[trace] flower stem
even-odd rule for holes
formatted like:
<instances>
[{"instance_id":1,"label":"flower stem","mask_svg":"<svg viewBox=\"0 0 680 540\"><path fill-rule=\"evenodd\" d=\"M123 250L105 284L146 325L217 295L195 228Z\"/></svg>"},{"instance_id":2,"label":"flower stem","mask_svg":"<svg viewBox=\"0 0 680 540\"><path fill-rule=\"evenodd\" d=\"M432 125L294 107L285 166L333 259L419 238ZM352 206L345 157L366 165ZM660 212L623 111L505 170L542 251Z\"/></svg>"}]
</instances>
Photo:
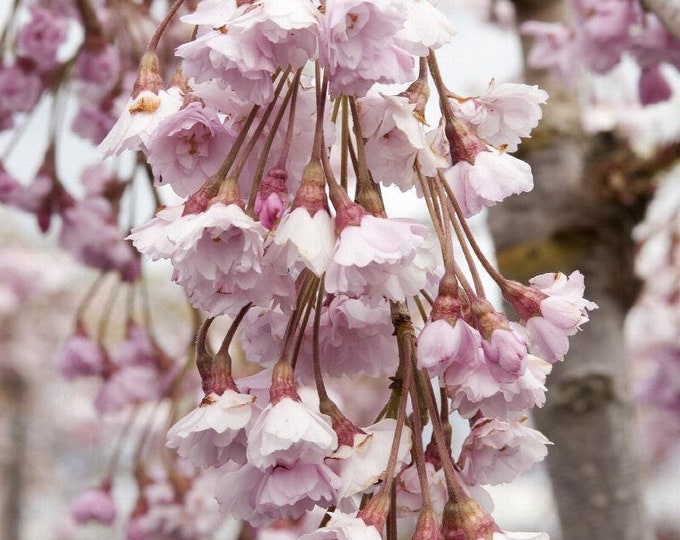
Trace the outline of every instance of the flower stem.
<instances>
[{"instance_id":1,"label":"flower stem","mask_svg":"<svg viewBox=\"0 0 680 540\"><path fill-rule=\"evenodd\" d=\"M475 239L459 204L449 185L441 175L440 177L441 185L448 195L447 199L450 201L460 224L476 256L486 271L495 282L502 286L506 280L494 267L484 254L479 245Z\"/></svg>"},{"instance_id":2,"label":"flower stem","mask_svg":"<svg viewBox=\"0 0 680 540\"><path fill-rule=\"evenodd\" d=\"M186 0L175 0L174 4L170 8L168 12L158 26L147 46L147 51L154 51L157 49L160 39L175 15L184 2Z\"/></svg>"}]
</instances>

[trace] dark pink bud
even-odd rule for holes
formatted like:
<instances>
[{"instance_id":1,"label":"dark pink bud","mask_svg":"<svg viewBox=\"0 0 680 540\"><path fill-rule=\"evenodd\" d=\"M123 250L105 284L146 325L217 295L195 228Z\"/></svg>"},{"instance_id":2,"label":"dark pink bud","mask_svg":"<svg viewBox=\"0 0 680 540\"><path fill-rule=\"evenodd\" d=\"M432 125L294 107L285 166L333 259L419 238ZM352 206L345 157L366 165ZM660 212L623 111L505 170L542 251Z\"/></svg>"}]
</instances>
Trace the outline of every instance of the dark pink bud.
<instances>
[{"instance_id":1,"label":"dark pink bud","mask_svg":"<svg viewBox=\"0 0 680 540\"><path fill-rule=\"evenodd\" d=\"M666 101L672 96L672 89L665 76L661 70L659 65L657 64L652 66L644 68L641 73L638 85L639 98L642 105L646 106Z\"/></svg>"}]
</instances>

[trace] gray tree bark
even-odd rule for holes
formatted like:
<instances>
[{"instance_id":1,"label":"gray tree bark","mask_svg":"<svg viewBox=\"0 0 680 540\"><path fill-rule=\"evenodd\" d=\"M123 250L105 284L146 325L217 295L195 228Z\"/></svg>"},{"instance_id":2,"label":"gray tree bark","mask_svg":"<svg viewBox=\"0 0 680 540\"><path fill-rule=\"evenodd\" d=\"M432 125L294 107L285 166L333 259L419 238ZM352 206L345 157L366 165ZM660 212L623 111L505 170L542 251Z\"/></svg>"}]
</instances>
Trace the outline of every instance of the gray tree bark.
<instances>
[{"instance_id":1,"label":"gray tree bark","mask_svg":"<svg viewBox=\"0 0 680 540\"><path fill-rule=\"evenodd\" d=\"M621 191L616 185L617 175L594 170L589 166L613 150L610 139L587 139L580 131L578 103L575 91L541 73L526 69L527 83L539 85L550 93L543 120L531 138L523 143L520 157L531 163L536 187L532 193L512 198L490 211L489 224L497 246L499 262L504 275L523 281L542 272L580 270L586 275L586 297L600 305L582 331L572 338L570 351L565 361L555 366L550 379L547 405L535 414L536 424L555 444L548 455L548 466L558 507L564 540L645 540L653 538L644 516L636 454L632 442L634 412L631 405L624 357L622 327L624 317L636 288L632 273L632 250L630 231L638 216L638 211L621 203ZM518 23L528 20L563 21L566 7L563 1L517 1Z\"/></svg>"},{"instance_id":2,"label":"gray tree bark","mask_svg":"<svg viewBox=\"0 0 680 540\"><path fill-rule=\"evenodd\" d=\"M19 373L10 368L0 370L0 406L2 406L6 432L8 436L4 442L5 450L1 464L2 490L2 504L0 512L0 537L7 540L19 540L21 530L24 477L24 462L26 450L26 430L27 422L26 403L26 382Z\"/></svg>"}]
</instances>

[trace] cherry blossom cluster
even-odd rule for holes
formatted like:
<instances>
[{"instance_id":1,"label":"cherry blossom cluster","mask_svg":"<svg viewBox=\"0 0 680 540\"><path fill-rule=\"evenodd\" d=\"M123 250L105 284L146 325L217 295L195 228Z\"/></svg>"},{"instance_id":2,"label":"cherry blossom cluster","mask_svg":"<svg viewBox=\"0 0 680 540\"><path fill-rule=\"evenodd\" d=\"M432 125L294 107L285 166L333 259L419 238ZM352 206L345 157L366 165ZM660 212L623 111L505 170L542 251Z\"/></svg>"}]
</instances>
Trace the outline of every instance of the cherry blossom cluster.
<instances>
[{"instance_id":1,"label":"cherry blossom cluster","mask_svg":"<svg viewBox=\"0 0 680 540\"><path fill-rule=\"evenodd\" d=\"M60 179L56 136L52 138L37 176L27 186L0 168L0 200L35 215L43 231L57 215L61 220L60 244L84 264L116 276L111 299L127 290L124 337L116 340L108 336L110 308L95 325L89 314L104 289L98 279L79 308L74 332L57 361L65 378L96 381L95 409L103 415L161 409L165 428L148 421L148 432L161 431L168 450L155 447L151 436L140 436L133 466L138 499L125 524L127 538L200 538L235 519L243 534L265 539L273 529L290 538L394 538L398 527L410 527L413 539L458 538L466 540L547 539L544 533L506 533L495 523L482 485L509 483L545 457L549 440L526 424L529 409L545 404L547 374L568 353L569 341L597 306L585 299L583 274L544 273L523 284L505 279L486 258L466 222L472 215L534 187L530 166L511 154L539 123L548 94L535 86L492 82L479 96L462 96L447 88L434 52L451 40L456 31L439 10L425 0L278 0L174 2L167 10L142 52L130 32L117 37L111 29L140 24L130 12L151 19L137 3L125 4L128 16L86 0L33 5L15 43L13 83L36 89L34 102L21 108L3 100L1 117L7 129L29 112L47 88L58 97L68 76L80 97L71 130L97 146L105 158L136 153L135 174L112 174L100 166L86 169L81 178L84 194L77 198ZM152 261L166 261L199 321L194 362L202 389L192 387L192 366L165 351L154 336L139 257L132 247ZM72 515L79 522L114 523L118 511L112 495L122 451L118 447L104 481L75 500ZM122 209L131 206L140 171L146 173L159 204L150 220L122 219ZM390 217L383 194L392 185L430 214L430 222ZM59 59L70 23L83 28L84 40L72 57ZM501 313L487 298L482 270L495 282L514 315ZM455 413L469 425L460 453L453 455L451 418ZM237 346L257 374L246 377L232 358ZM229 325L219 348L210 346L216 320ZM428 124L426 106L439 103L439 116ZM139 60L131 77L129 61L137 51ZM156 189L174 198L164 206Z\"/></svg>"},{"instance_id":2,"label":"cherry blossom cluster","mask_svg":"<svg viewBox=\"0 0 680 540\"><path fill-rule=\"evenodd\" d=\"M680 46L655 14L645 11L638 0L572 0L573 22L568 26L560 22L545 22L531 21L524 24L522 28L523 32L534 37L535 42L529 57L529 63L538 68L549 68L572 83L583 70L601 74L609 72L620 63L623 57L632 57L640 69L638 84L638 95L641 105L649 105L665 101L671 98L673 91L665 69L680 69Z\"/></svg>"},{"instance_id":3,"label":"cherry blossom cluster","mask_svg":"<svg viewBox=\"0 0 680 540\"><path fill-rule=\"evenodd\" d=\"M639 243L639 250L636 256L636 272L643 282L643 288L626 321L626 339L629 358L637 378L637 398L649 408L644 414L644 424L656 457L667 455L677 442L680 432L679 414L680 410L680 344L677 339L680 334L680 170L676 167L662 178L644 220L634 229L634 239Z\"/></svg>"}]
</instances>

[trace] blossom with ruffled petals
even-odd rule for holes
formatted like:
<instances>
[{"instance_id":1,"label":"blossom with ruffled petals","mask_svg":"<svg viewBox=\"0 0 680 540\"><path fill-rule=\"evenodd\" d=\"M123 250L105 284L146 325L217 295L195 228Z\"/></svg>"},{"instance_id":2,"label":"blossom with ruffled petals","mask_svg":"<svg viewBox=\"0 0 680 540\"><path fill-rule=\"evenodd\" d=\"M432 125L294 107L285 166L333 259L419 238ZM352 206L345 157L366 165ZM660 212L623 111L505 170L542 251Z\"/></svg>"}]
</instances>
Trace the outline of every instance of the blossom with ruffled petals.
<instances>
[{"instance_id":1,"label":"blossom with ruffled petals","mask_svg":"<svg viewBox=\"0 0 680 540\"><path fill-rule=\"evenodd\" d=\"M95 196L76 201L62 212L63 224L59 239L60 246L69 252L84 264L105 271L117 271L128 282L134 281L138 277L140 270L137 255L119 231L115 221L117 217L111 204L106 198Z\"/></svg>"},{"instance_id":2,"label":"blossom with ruffled petals","mask_svg":"<svg viewBox=\"0 0 680 540\"><path fill-rule=\"evenodd\" d=\"M469 217L479 212L484 208L492 206L513 194L530 191L533 187L533 177L530 166L525 162L514 157L504 152L500 152L494 149L487 151L481 151L475 156L473 165L465 160L459 161L450 169L443 174L449 182L465 216Z\"/></svg>"},{"instance_id":3,"label":"blossom with ruffled petals","mask_svg":"<svg viewBox=\"0 0 680 540\"><path fill-rule=\"evenodd\" d=\"M166 447L176 448L179 455L199 467L217 467L230 460L240 464L245 463L245 427L253 415L253 396L226 389L221 396L213 392L205 397L200 405L172 426L168 432Z\"/></svg>"},{"instance_id":4,"label":"blossom with ruffled petals","mask_svg":"<svg viewBox=\"0 0 680 540\"><path fill-rule=\"evenodd\" d=\"M479 331L468 324L462 319L458 319L453 326L447 320L442 319L434 321L428 321L418 337L416 351L418 367L427 369L431 375L441 375L454 362L468 364L476 362L481 352L481 345L482 339Z\"/></svg>"},{"instance_id":5,"label":"blossom with ruffled petals","mask_svg":"<svg viewBox=\"0 0 680 540\"><path fill-rule=\"evenodd\" d=\"M559 272L543 274L530 279L531 288L509 281L504 287L504 295L523 320L523 329L515 327L526 334L530 352L550 362L562 361L568 350L569 344L568 337L574 335L583 323L588 321L588 310L596 309L598 305L583 298L585 287L583 274L576 270L568 276Z\"/></svg>"},{"instance_id":6,"label":"blossom with ruffled petals","mask_svg":"<svg viewBox=\"0 0 680 540\"><path fill-rule=\"evenodd\" d=\"M175 113L168 116L158 125L149 144L148 160L153 169L157 185L170 184L175 192L181 196L187 196L197 191L208 177L217 171L223 159L222 153L228 146L231 139L229 134L222 124L215 110L204 106L197 102L193 102Z\"/></svg>"},{"instance_id":7,"label":"blossom with ruffled petals","mask_svg":"<svg viewBox=\"0 0 680 540\"><path fill-rule=\"evenodd\" d=\"M331 96L343 94L358 96L364 96L374 83L407 83L412 76L414 61L410 54L398 45L395 35L404 28L407 12L403 4L389 0L328 0L325 7L323 45L320 52L320 60L329 73Z\"/></svg>"},{"instance_id":8,"label":"blossom with ruffled petals","mask_svg":"<svg viewBox=\"0 0 680 540\"><path fill-rule=\"evenodd\" d=\"M407 11L407 17L404 23L404 27L396 36L401 47L417 56L427 56L430 49L434 50L449 42L456 31L446 16L429 1L417 0L401 0Z\"/></svg>"},{"instance_id":9,"label":"blossom with ruffled petals","mask_svg":"<svg viewBox=\"0 0 680 540\"><path fill-rule=\"evenodd\" d=\"M213 316L225 313L236 314L246 303L253 302L258 305L267 305L275 294L285 299L290 291L288 279L271 273L264 279L261 263L265 228L249 216L236 204L213 203L202 213L182 215L183 206L161 209L152 220L133 230L130 236L136 248L154 260L169 259L175 270L173 279L185 288L193 305L203 309Z\"/></svg>"},{"instance_id":10,"label":"blossom with ruffled petals","mask_svg":"<svg viewBox=\"0 0 680 540\"><path fill-rule=\"evenodd\" d=\"M351 298L344 295L334 295L330 301L322 306L319 330L320 363L322 372L332 377L353 376L363 374L373 377L395 373L398 361L397 344L393 337L393 329L388 301L382 300L373 306L360 298ZM248 360L270 368L280 355L288 317L279 310L262 310L250 309L241 328L241 343ZM297 380L304 384L310 384L314 381L312 358L312 338L313 330L310 324L306 329L296 365L295 374Z\"/></svg>"},{"instance_id":11,"label":"blossom with ruffled petals","mask_svg":"<svg viewBox=\"0 0 680 540\"><path fill-rule=\"evenodd\" d=\"M378 96L367 96L357 101L362 129L362 134L366 139L366 159L373 178L385 185L397 185L403 192L417 185L414 164L417 159L422 176L435 176L438 168L447 168L447 161L432 148L425 136L422 122L415 116L416 104L410 102L407 96L391 96L382 94Z\"/></svg>"},{"instance_id":12,"label":"blossom with ruffled petals","mask_svg":"<svg viewBox=\"0 0 680 540\"><path fill-rule=\"evenodd\" d=\"M337 494L340 499L367 491L383 479L389 455L384 449L389 448L395 435L396 419L386 418L370 426L361 429L362 433L354 433L353 446L342 444L326 461L336 472L342 480L342 486ZM411 432L409 428L404 426L402 432L397 457L397 472L410 460Z\"/></svg>"},{"instance_id":13,"label":"blossom with ruffled petals","mask_svg":"<svg viewBox=\"0 0 680 540\"><path fill-rule=\"evenodd\" d=\"M452 404L464 418L470 418L479 412L482 416L503 419L519 419L526 410L536 406L541 407L545 404L547 388L545 386L545 379L552 369L552 364L530 354L527 358L526 372L513 382L500 382L490 373L487 362L478 362L473 365L465 365L455 362L445 371L444 379Z\"/></svg>"},{"instance_id":14,"label":"blossom with ruffled petals","mask_svg":"<svg viewBox=\"0 0 680 540\"><path fill-rule=\"evenodd\" d=\"M233 90L240 99L257 104L266 104L274 94L271 75L278 67L284 69L289 65L298 69L317 55L320 29L320 16L311 2L300 0L282 3L274 0L260 0L250 4L241 5L232 11L225 9L220 15L221 25L205 11L198 16L183 17L183 21L197 23L207 30L193 40L180 46L176 54L184 59L184 73L199 82L217 79L222 87Z\"/></svg>"},{"instance_id":15,"label":"blossom with ruffled petals","mask_svg":"<svg viewBox=\"0 0 680 540\"><path fill-rule=\"evenodd\" d=\"M17 113L30 111L37 102L43 89L43 84L39 75L33 71L28 70L19 65L14 65L8 67L0 66L0 117Z\"/></svg>"},{"instance_id":16,"label":"blossom with ruffled petals","mask_svg":"<svg viewBox=\"0 0 680 540\"><path fill-rule=\"evenodd\" d=\"M428 228L414 220L380 218L365 214L358 225L347 225L341 232L331 261L327 270L325 284L326 291L330 293L342 293L352 296L366 295L371 301L376 301L384 296L395 301L401 301L416 294L427 285L428 276L437 272L438 260L435 254L432 236ZM335 221L338 223L340 211Z\"/></svg>"},{"instance_id":17,"label":"blossom with ruffled petals","mask_svg":"<svg viewBox=\"0 0 680 540\"><path fill-rule=\"evenodd\" d=\"M482 418L476 421L463 444L459 460L462 476L467 484L495 484L512 482L516 477L529 470L534 464L543 460L547 454L546 445L551 443L540 431L529 428L518 422L507 422L495 419Z\"/></svg>"},{"instance_id":18,"label":"blossom with ruffled petals","mask_svg":"<svg viewBox=\"0 0 680 540\"><path fill-rule=\"evenodd\" d=\"M312 532L301 536L299 540L380 540L382 537L376 528L371 525L367 525L361 518L353 517L351 515L335 512L328 523L323 527Z\"/></svg>"},{"instance_id":19,"label":"blossom with ruffled petals","mask_svg":"<svg viewBox=\"0 0 680 540\"><path fill-rule=\"evenodd\" d=\"M117 512L116 507L110 493L110 488L103 487L89 489L79 495L73 502L70 509L71 515L77 523L82 524L93 522L105 525L110 525L114 522Z\"/></svg>"},{"instance_id":20,"label":"blossom with ruffled petals","mask_svg":"<svg viewBox=\"0 0 680 540\"><path fill-rule=\"evenodd\" d=\"M139 150L148 151L148 146L151 141L157 127L163 120L179 110L182 104L178 88L174 87L167 90L162 89L155 93L149 90L144 90L135 97L130 97L116 123L108 134L98 147L99 151L106 157L119 154L126 150L134 151Z\"/></svg>"},{"instance_id":21,"label":"blossom with ruffled petals","mask_svg":"<svg viewBox=\"0 0 680 540\"><path fill-rule=\"evenodd\" d=\"M280 465L262 470L248 463L236 470L229 470L221 479L215 493L221 511L249 522L253 526L267 525L278 519L287 518L297 519L316 506L329 507L336 502L336 491L340 485L340 479L323 463L298 462L290 465Z\"/></svg>"},{"instance_id":22,"label":"blossom with ruffled petals","mask_svg":"<svg viewBox=\"0 0 680 540\"><path fill-rule=\"evenodd\" d=\"M57 359L57 364L62 375L69 380L79 377L88 376L94 376L103 374L105 369L105 352L100 348L98 344L85 334L83 330L77 329L75 334L66 343L62 352Z\"/></svg>"},{"instance_id":23,"label":"blossom with ruffled petals","mask_svg":"<svg viewBox=\"0 0 680 540\"><path fill-rule=\"evenodd\" d=\"M58 66L59 62L57 55L59 47L67 40L69 28L69 21L51 10L32 4L29 9L31 17L21 28L16 38L17 53L24 58L28 58L34 62L40 71L48 71Z\"/></svg>"},{"instance_id":24,"label":"blossom with ruffled petals","mask_svg":"<svg viewBox=\"0 0 680 540\"><path fill-rule=\"evenodd\" d=\"M316 412L298 400L287 396L274 403L269 402L249 431L247 452L248 462L262 470L276 465L293 466L298 462L309 463L319 463L337 447L337 437L327 416Z\"/></svg>"},{"instance_id":25,"label":"blossom with ruffled petals","mask_svg":"<svg viewBox=\"0 0 680 540\"><path fill-rule=\"evenodd\" d=\"M407 516L419 513L421 511L423 503L422 496L422 488L419 478L416 464L412 464L401 472L397 478L396 486L397 490L397 508L400 516ZM443 513L444 506L448 499L448 495L444 470L442 467L438 467L426 459L425 464L425 470L428 481L432 506L434 511L440 515Z\"/></svg>"},{"instance_id":26,"label":"blossom with ruffled petals","mask_svg":"<svg viewBox=\"0 0 680 540\"><path fill-rule=\"evenodd\" d=\"M548 97L548 93L535 86L513 83L506 83L496 84L493 79L487 88L480 96L462 101L459 105L460 110L466 120L475 126L477 135L488 143L498 147L503 147L510 152L516 151L521 138L529 136L532 129L536 127L542 115L540 104L544 104Z\"/></svg>"},{"instance_id":27,"label":"blossom with ruffled petals","mask_svg":"<svg viewBox=\"0 0 680 540\"><path fill-rule=\"evenodd\" d=\"M327 210L319 208L313 216L305 207L298 207L284 214L275 230L266 241L264 262L270 264L280 273L292 273L295 277L304 267L309 268L316 276L321 276L326 270L330 262L336 242L336 238L333 220Z\"/></svg>"}]
</instances>

